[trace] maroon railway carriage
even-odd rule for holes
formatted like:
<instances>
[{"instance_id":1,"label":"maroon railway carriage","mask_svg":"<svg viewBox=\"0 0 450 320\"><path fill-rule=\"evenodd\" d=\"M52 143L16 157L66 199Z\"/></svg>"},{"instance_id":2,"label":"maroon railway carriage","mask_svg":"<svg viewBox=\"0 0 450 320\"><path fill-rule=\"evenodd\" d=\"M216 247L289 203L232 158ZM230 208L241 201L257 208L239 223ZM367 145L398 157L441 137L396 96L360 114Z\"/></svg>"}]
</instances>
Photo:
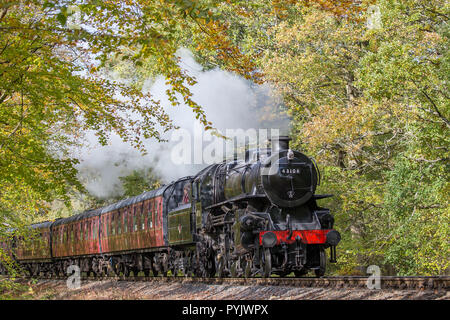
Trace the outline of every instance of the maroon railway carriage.
<instances>
[{"instance_id":1,"label":"maroon railway carriage","mask_svg":"<svg viewBox=\"0 0 450 320\"><path fill-rule=\"evenodd\" d=\"M170 252L168 234L168 208L177 209L179 204L174 199L178 200L185 208L187 204L182 202L183 190L184 186L190 184L189 176L169 185L118 202L103 208L88 211L69 217L30 226L39 230L38 235L31 242L19 241L17 249L13 250L15 257L32 275L47 274L64 275L69 265L78 265L81 272L93 272L97 275L112 272L127 275L131 272L135 273L142 271L148 276L152 270L154 276L160 271L164 276L169 270L168 262ZM173 229L178 229L178 223ZM191 231L186 227L187 233Z\"/></svg>"},{"instance_id":2,"label":"maroon railway carriage","mask_svg":"<svg viewBox=\"0 0 450 320\"><path fill-rule=\"evenodd\" d=\"M131 271L137 272L136 268L128 267L136 264L136 255L130 254L138 251L142 270L142 262L144 255L148 261L146 269L147 274L153 267L153 253L166 249L163 231L163 201L162 194L167 187L162 187L99 209L91 210L66 218L58 219L53 222L46 222L32 225L31 228L40 230L33 239L25 241L19 239L17 248L11 250L8 246L9 242L2 242L5 252L13 251L16 259L33 275L49 273L64 274L68 266L75 264L80 266L82 272L92 272L96 274L113 270L127 274ZM5 272L3 267L0 272Z\"/></svg>"},{"instance_id":3,"label":"maroon railway carriage","mask_svg":"<svg viewBox=\"0 0 450 320\"><path fill-rule=\"evenodd\" d=\"M32 231L33 233L31 237L25 240L20 235L19 237L15 236L6 244L3 245L8 248L16 260L20 261L31 274L36 274L39 270L39 264L44 264L48 265L52 260L50 248L51 228L51 222L44 222L31 225Z\"/></svg>"},{"instance_id":4,"label":"maroon railway carriage","mask_svg":"<svg viewBox=\"0 0 450 320\"><path fill-rule=\"evenodd\" d=\"M130 268L135 262L136 257L131 254L135 252L146 253L157 252L165 247L163 232L163 207L162 194L164 187L116 203L106 207L94 210L90 210L71 217L57 220L52 224L52 254L59 273L63 273L70 264L78 264L83 272L105 273L111 270L127 274L131 271L137 272L136 268ZM151 263L147 263L147 273L152 268ZM145 256L150 260L152 255Z\"/></svg>"}]
</instances>

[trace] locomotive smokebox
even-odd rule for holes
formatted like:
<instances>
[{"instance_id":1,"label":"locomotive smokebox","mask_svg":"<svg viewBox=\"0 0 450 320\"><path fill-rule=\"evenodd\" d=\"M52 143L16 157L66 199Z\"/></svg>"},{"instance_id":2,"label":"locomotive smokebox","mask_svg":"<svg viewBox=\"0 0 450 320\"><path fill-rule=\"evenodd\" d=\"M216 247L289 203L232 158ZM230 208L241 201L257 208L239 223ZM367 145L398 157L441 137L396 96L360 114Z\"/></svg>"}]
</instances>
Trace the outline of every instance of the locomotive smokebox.
<instances>
[{"instance_id":1,"label":"locomotive smokebox","mask_svg":"<svg viewBox=\"0 0 450 320\"><path fill-rule=\"evenodd\" d=\"M271 142L272 150L272 154L281 150L288 150L289 148L289 141L293 140L288 136L277 136L279 137L274 137L269 139L269 141Z\"/></svg>"}]
</instances>

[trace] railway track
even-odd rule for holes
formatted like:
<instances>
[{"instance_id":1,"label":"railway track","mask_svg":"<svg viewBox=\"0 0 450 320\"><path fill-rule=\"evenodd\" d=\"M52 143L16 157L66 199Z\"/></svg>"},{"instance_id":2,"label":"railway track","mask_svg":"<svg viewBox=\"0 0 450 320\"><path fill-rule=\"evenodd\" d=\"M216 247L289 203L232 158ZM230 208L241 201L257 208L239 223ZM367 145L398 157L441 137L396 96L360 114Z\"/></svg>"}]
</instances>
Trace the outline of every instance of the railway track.
<instances>
[{"instance_id":1,"label":"railway track","mask_svg":"<svg viewBox=\"0 0 450 320\"><path fill-rule=\"evenodd\" d=\"M341 289L356 288L361 289L368 288L368 281L372 282L369 277L361 276L346 276L332 277L310 278L306 277L302 278L281 278L277 277L263 278L203 278L179 276L170 276L166 277L158 276L154 277L136 276L125 277L121 276L87 277L82 275L81 281L90 281L88 282L110 280L119 281L169 283L209 284L212 285L249 286L253 285L258 286L279 286L294 287L317 288L332 288ZM407 290L427 290L448 291L450 287L450 276L408 276L404 277L392 276L382 276L380 279L380 289ZM67 277L44 277L39 279L54 280L67 280Z\"/></svg>"}]
</instances>

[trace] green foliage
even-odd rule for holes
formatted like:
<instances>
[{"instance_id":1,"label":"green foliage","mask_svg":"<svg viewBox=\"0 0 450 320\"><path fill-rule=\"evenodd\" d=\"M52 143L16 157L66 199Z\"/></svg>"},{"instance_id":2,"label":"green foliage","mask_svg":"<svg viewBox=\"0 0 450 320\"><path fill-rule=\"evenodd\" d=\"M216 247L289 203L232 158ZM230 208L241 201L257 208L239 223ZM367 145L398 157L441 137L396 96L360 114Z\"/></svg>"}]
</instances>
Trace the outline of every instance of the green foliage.
<instances>
[{"instance_id":1,"label":"green foliage","mask_svg":"<svg viewBox=\"0 0 450 320\"><path fill-rule=\"evenodd\" d=\"M124 196L129 197L138 195L146 191L157 189L161 186L160 178L154 173L152 168L145 169L139 170L134 170L130 175L123 177L119 178L122 183L122 186L124 190Z\"/></svg>"}]
</instances>

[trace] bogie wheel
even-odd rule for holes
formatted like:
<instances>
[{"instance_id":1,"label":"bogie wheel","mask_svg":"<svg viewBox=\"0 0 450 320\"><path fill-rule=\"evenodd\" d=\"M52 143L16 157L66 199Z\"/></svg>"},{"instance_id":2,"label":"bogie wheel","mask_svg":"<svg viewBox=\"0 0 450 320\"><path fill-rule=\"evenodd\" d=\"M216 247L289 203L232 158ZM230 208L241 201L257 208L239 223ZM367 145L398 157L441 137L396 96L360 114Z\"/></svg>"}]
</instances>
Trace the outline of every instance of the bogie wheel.
<instances>
[{"instance_id":1,"label":"bogie wheel","mask_svg":"<svg viewBox=\"0 0 450 320\"><path fill-rule=\"evenodd\" d=\"M205 272L206 274L204 275L208 278L212 278L215 276L216 272L215 260L214 257L209 257L206 263Z\"/></svg>"},{"instance_id":2,"label":"bogie wheel","mask_svg":"<svg viewBox=\"0 0 450 320\"><path fill-rule=\"evenodd\" d=\"M236 278L238 273L237 272L238 261L234 261L231 266L230 270L230 274L232 278Z\"/></svg>"},{"instance_id":3,"label":"bogie wheel","mask_svg":"<svg viewBox=\"0 0 450 320\"><path fill-rule=\"evenodd\" d=\"M127 278L130 276L130 268L128 266L124 266L123 271L123 275L126 279Z\"/></svg>"},{"instance_id":4,"label":"bogie wheel","mask_svg":"<svg viewBox=\"0 0 450 320\"><path fill-rule=\"evenodd\" d=\"M244 272L244 277L247 278L251 277L252 269L252 265L251 260L247 260L245 261Z\"/></svg>"},{"instance_id":5,"label":"bogie wheel","mask_svg":"<svg viewBox=\"0 0 450 320\"><path fill-rule=\"evenodd\" d=\"M314 270L316 277L320 277L324 276L326 269L326 254L324 249L322 248L320 248L319 256L320 260L320 265L318 269Z\"/></svg>"},{"instance_id":6,"label":"bogie wheel","mask_svg":"<svg viewBox=\"0 0 450 320\"><path fill-rule=\"evenodd\" d=\"M223 256L219 256L221 257L216 257L215 262L216 269L217 273L217 277L219 278L223 278L224 276L224 260Z\"/></svg>"}]
</instances>

